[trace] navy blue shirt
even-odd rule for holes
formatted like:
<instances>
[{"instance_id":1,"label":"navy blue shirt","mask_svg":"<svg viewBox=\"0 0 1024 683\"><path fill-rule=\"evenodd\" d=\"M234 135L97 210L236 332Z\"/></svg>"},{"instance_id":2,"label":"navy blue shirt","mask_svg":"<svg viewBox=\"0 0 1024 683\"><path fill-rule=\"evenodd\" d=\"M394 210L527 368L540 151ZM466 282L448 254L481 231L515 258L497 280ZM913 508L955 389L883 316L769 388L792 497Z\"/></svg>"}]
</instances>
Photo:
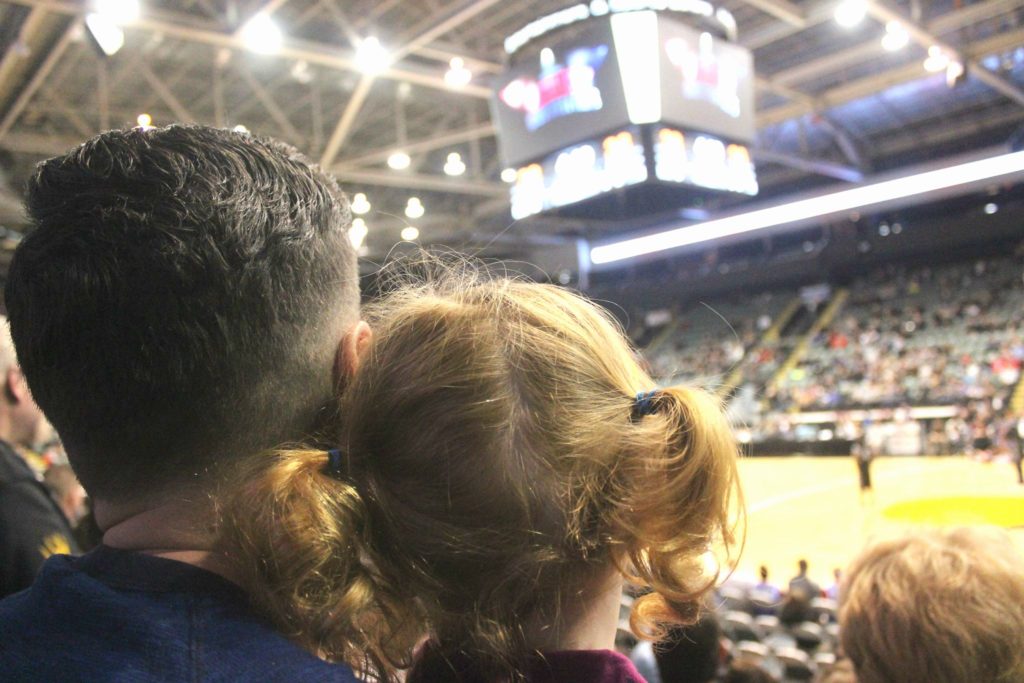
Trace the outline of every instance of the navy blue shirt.
<instances>
[{"instance_id":1,"label":"navy blue shirt","mask_svg":"<svg viewBox=\"0 0 1024 683\"><path fill-rule=\"evenodd\" d=\"M196 682L233 681L286 681L354 683L357 679L346 665L325 663L276 632L270 624L254 615L242 590L218 575L184 563L102 546L82 557L55 556L46 561L32 588L0 601L0 678L4 681L181 681Z\"/></svg>"}]
</instances>

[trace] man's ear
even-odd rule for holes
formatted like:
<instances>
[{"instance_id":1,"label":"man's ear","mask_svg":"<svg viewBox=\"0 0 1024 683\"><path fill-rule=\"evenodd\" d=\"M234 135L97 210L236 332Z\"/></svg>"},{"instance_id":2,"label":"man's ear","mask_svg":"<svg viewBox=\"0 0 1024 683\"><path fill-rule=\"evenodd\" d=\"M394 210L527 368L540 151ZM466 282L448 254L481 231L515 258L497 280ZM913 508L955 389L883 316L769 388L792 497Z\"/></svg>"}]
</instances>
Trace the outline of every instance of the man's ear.
<instances>
[{"instance_id":1,"label":"man's ear","mask_svg":"<svg viewBox=\"0 0 1024 683\"><path fill-rule=\"evenodd\" d=\"M5 381L5 390L6 396L9 402L17 404L23 403L30 400L30 394L27 383L21 370L16 366L12 366L7 369L4 379Z\"/></svg>"},{"instance_id":2,"label":"man's ear","mask_svg":"<svg viewBox=\"0 0 1024 683\"><path fill-rule=\"evenodd\" d=\"M343 386L355 373L358 369L361 361L368 349L373 337L373 332L365 321L360 321L353 325L341 340L337 350L335 366L335 374L338 386Z\"/></svg>"}]
</instances>

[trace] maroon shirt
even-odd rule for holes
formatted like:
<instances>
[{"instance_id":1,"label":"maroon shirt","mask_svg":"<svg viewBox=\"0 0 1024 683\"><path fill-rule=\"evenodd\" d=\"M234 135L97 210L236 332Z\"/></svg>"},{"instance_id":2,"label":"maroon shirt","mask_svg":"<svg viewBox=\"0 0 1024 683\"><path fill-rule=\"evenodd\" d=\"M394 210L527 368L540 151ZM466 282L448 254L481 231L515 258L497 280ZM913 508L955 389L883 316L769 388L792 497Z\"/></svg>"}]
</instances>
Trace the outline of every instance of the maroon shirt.
<instances>
[{"instance_id":1,"label":"maroon shirt","mask_svg":"<svg viewBox=\"0 0 1024 683\"><path fill-rule=\"evenodd\" d=\"M608 650L550 651L532 661L526 676L527 683L647 683L628 658L616 652ZM409 673L406 683L493 683L477 673L465 662L454 662L435 656L420 657Z\"/></svg>"}]
</instances>

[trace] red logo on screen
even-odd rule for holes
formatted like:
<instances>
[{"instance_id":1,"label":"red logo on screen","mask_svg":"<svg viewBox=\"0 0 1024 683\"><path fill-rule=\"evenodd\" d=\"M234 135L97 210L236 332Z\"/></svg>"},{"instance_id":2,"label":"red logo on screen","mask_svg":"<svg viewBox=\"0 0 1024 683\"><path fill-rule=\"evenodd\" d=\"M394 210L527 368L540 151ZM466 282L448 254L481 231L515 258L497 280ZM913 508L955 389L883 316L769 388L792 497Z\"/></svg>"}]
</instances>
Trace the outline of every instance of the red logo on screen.
<instances>
[{"instance_id":1,"label":"red logo on screen","mask_svg":"<svg viewBox=\"0 0 1024 683\"><path fill-rule=\"evenodd\" d=\"M526 129L533 131L560 117L576 113L598 111L604 106L600 90L595 83L597 73L607 57L609 47L601 45L590 48L579 48L568 52L565 65L556 63L553 51L549 47L541 51L541 71L537 79L518 78L507 84L499 93L500 100L511 109L524 112Z\"/></svg>"},{"instance_id":2,"label":"red logo on screen","mask_svg":"<svg viewBox=\"0 0 1024 683\"><path fill-rule=\"evenodd\" d=\"M688 99L703 101L718 107L722 112L734 118L739 117L740 113L738 66L733 61L726 59L715 50L713 37L708 33L702 33L697 50L684 38L672 38L665 43L665 50L670 62L681 70L683 95Z\"/></svg>"}]
</instances>

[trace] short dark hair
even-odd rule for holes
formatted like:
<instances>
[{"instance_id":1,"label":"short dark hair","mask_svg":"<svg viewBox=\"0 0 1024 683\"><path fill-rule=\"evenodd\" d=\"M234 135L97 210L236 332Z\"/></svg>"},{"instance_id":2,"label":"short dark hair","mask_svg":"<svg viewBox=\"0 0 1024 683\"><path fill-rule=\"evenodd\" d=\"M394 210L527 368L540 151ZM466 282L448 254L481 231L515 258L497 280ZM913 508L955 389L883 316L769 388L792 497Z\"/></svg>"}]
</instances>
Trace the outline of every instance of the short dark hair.
<instances>
[{"instance_id":1,"label":"short dark hair","mask_svg":"<svg viewBox=\"0 0 1024 683\"><path fill-rule=\"evenodd\" d=\"M655 646L655 656L662 680L677 683L707 683L715 679L720 661L720 643L722 632L716 617L712 612L705 612L696 624L674 630L666 641Z\"/></svg>"},{"instance_id":2,"label":"short dark hair","mask_svg":"<svg viewBox=\"0 0 1024 683\"><path fill-rule=\"evenodd\" d=\"M125 500L189 482L203 482L218 463L308 435L336 393L331 371L338 340L358 314L358 271L348 232L351 219L348 203L334 181L289 146L251 135L206 127L177 125L158 129L109 131L67 153L41 163L28 183L26 206L33 228L18 247L10 267L5 296L17 355L35 399L60 433L75 471L93 497Z\"/></svg>"}]
</instances>

